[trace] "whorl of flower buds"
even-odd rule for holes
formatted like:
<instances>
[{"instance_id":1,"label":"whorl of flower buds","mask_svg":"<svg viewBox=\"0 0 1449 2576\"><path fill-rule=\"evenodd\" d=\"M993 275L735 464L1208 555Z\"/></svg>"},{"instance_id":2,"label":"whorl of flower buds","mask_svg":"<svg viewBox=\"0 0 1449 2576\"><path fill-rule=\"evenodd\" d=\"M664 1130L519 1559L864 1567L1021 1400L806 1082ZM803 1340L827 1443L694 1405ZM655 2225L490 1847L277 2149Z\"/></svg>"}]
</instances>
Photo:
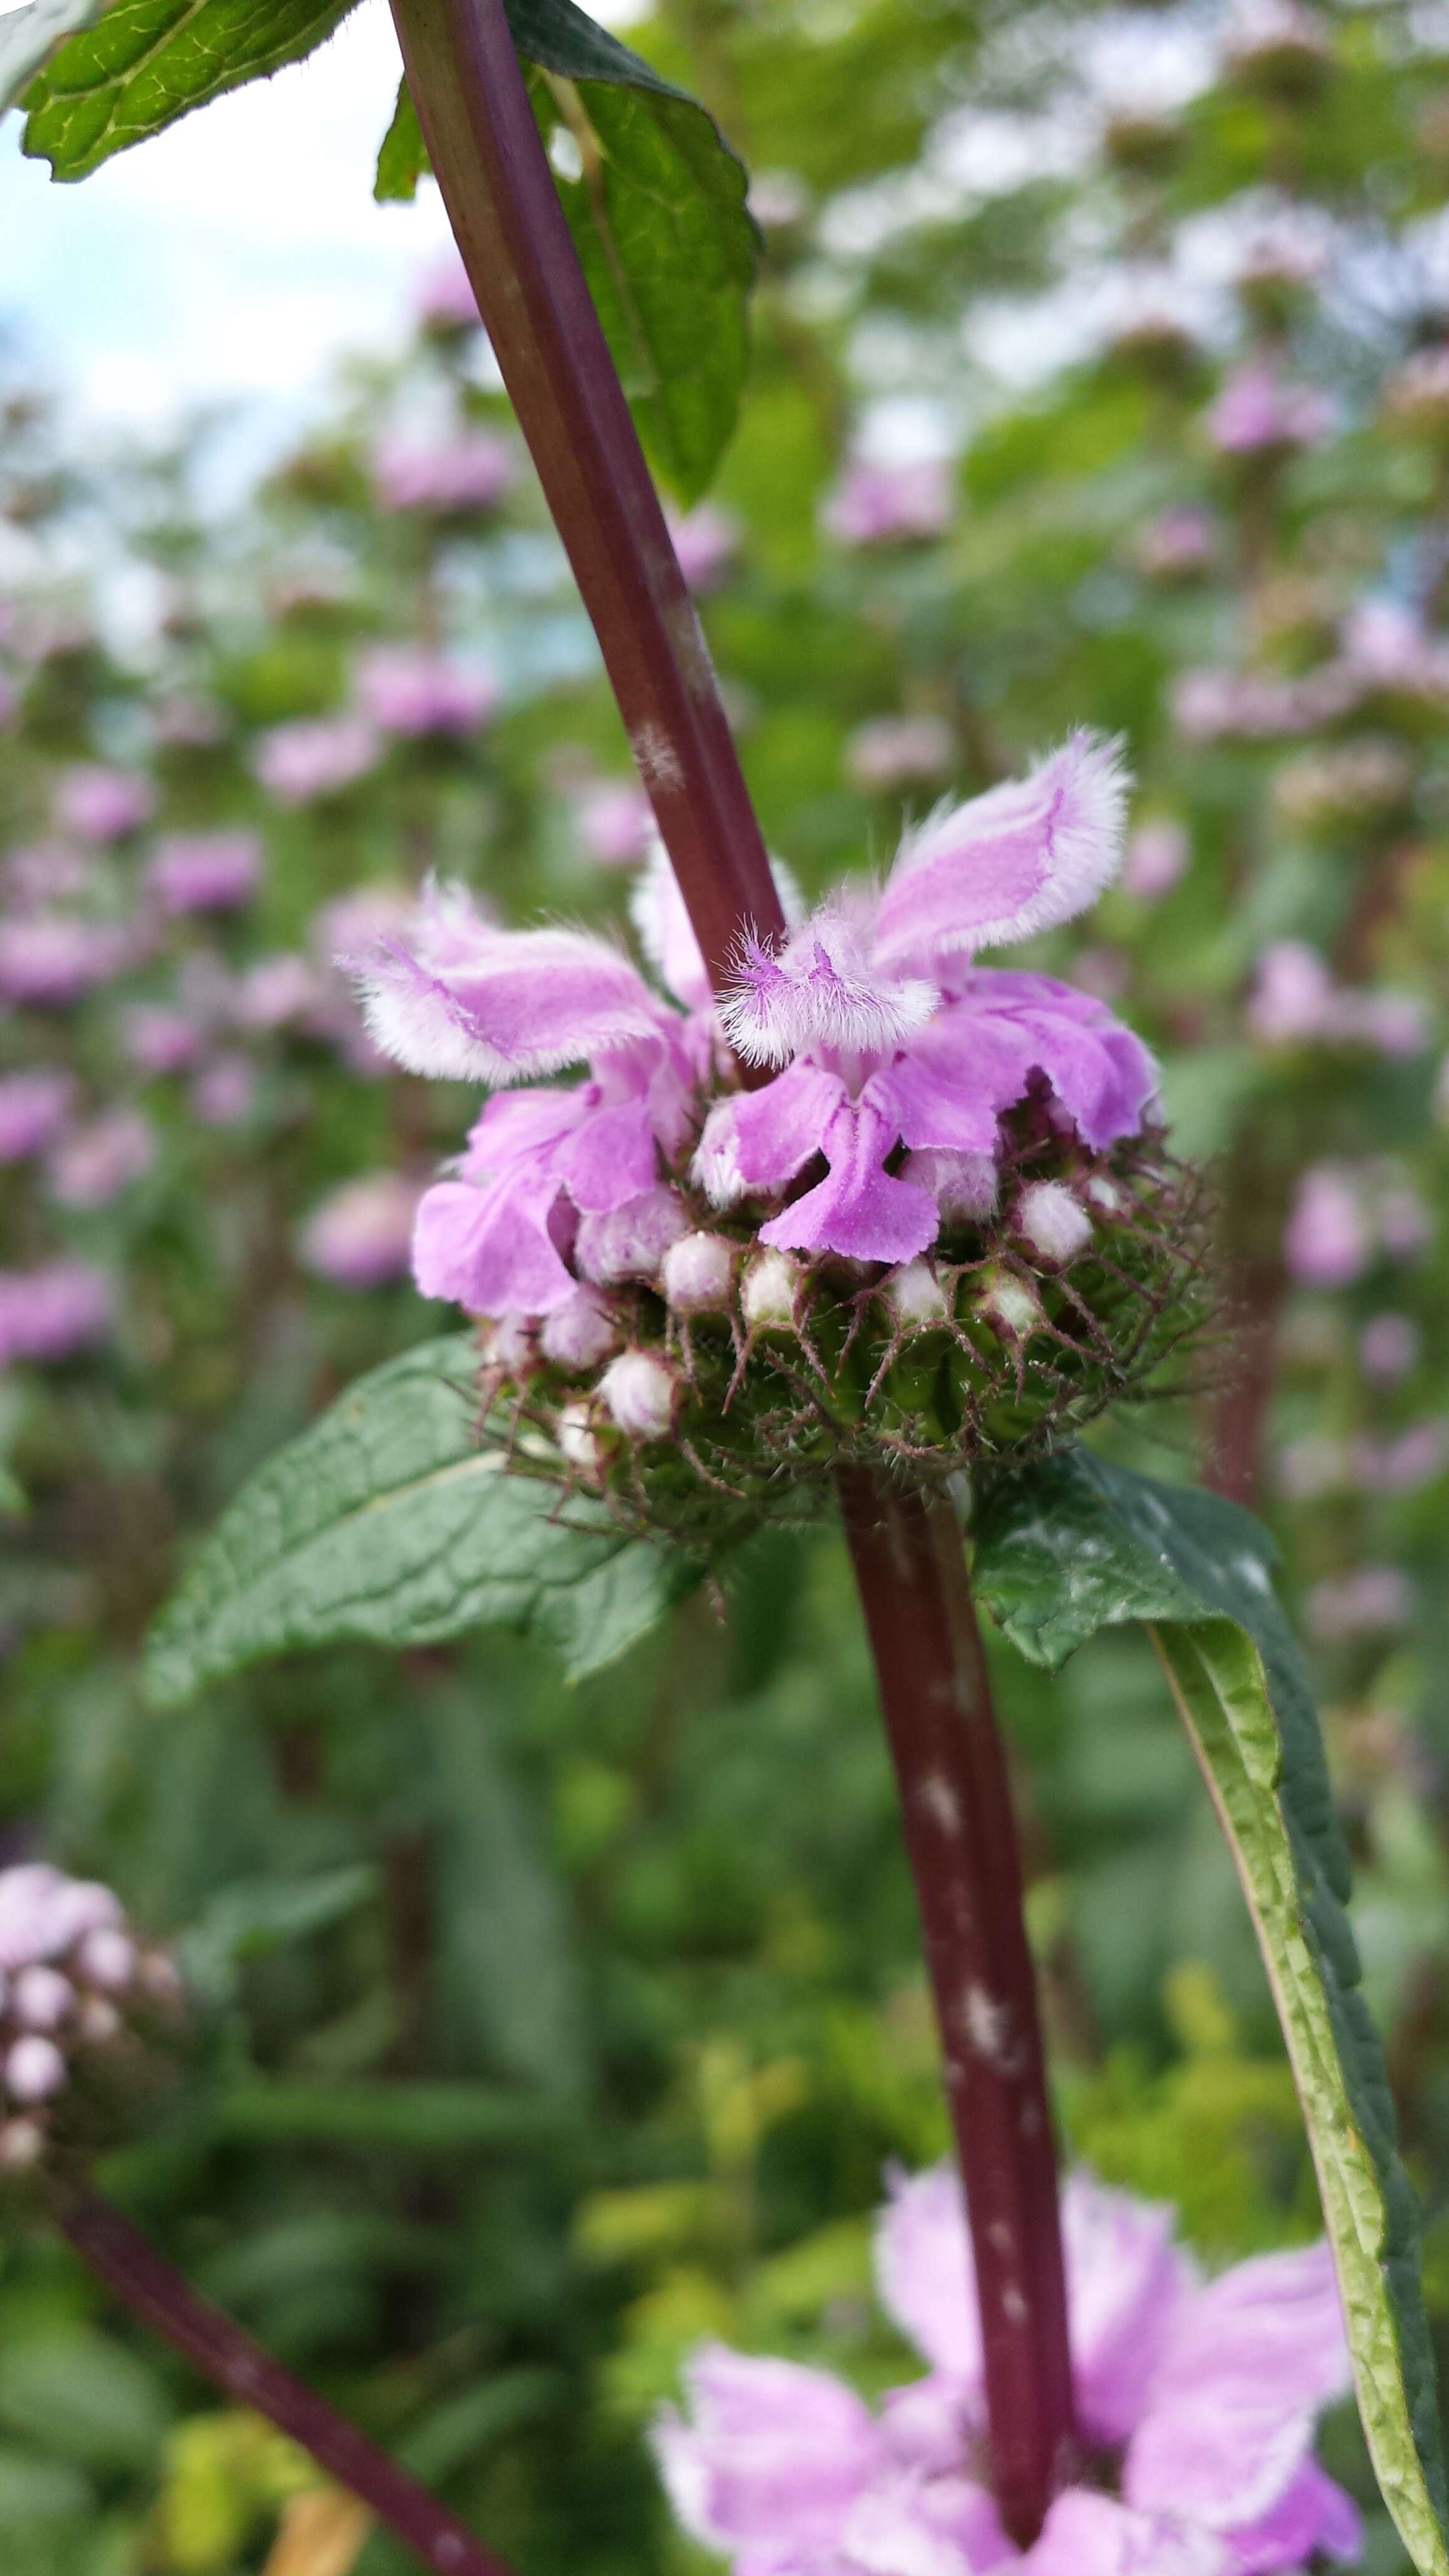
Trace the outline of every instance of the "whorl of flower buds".
<instances>
[{"instance_id":1,"label":"whorl of flower buds","mask_svg":"<svg viewBox=\"0 0 1449 2576\"><path fill-rule=\"evenodd\" d=\"M68 2153L90 2153L124 2132L124 2105L153 2083L176 2031L180 1986L170 1955L139 1940L114 1892L99 1883L76 1880L46 1863L26 1863L0 1872L0 2175L20 2176Z\"/></svg>"}]
</instances>

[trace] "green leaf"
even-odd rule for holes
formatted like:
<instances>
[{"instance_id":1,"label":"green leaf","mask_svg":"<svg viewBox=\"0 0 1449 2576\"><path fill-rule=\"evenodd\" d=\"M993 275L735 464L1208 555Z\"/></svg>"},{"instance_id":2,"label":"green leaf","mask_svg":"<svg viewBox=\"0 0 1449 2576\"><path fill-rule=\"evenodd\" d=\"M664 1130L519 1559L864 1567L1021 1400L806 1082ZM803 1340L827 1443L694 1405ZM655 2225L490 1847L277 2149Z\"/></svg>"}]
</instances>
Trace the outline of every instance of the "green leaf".
<instances>
[{"instance_id":1,"label":"green leaf","mask_svg":"<svg viewBox=\"0 0 1449 2576\"><path fill-rule=\"evenodd\" d=\"M118 2342L87 2326L72 2323L67 2328L24 2338L0 2353L0 2421L6 2432L25 2438L37 2451L98 2470L145 2470L154 2460L171 2418L160 2383L150 2367Z\"/></svg>"},{"instance_id":2,"label":"green leaf","mask_svg":"<svg viewBox=\"0 0 1449 2576\"><path fill-rule=\"evenodd\" d=\"M356 1863L297 1878L263 1878L236 1882L217 1891L177 1944L187 1987L215 2004L228 2000L235 1990L240 1964L341 1919L374 1894L378 1874L371 1863Z\"/></svg>"},{"instance_id":3,"label":"green leaf","mask_svg":"<svg viewBox=\"0 0 1449 2576\"><path fill-rule=\"evenodd\" d=\"M16 103L50 52L67 37L94 22L106 0L30 0L28 4L0 18L0 114Z\"/></svg>"},{"instance_id":4,"label":"green leaf","mask_svg":"<svg viewBox=\"0 0 1449 2576\"><path fill-rule=\"evenodd\" d=\"M443 2152L536 2142L558 2129L558 2108L537 2095L466 2083L390 2081L386 2083L314 2084L256 2078L236 2086L222 2096L215 2119L222 2135L274 2143L323 2142L357 2147Z\"/></svg>"},{"instance_id":5,"label":"green leaf","mask_svg":"<svg viewBox=\"0 0 1449 2576\"><path fill-rule=\"evenodd\" d=\"M989 1487L976 1510L975 1578L979 1593L1010 1639L1034 1662L1054 1668L1100 1626L1138 1620L1148 1624L1226 1834L1257 1931L1304 2112L1341 2285L1365 2433L1384 2497L1420 2576L1449 2576L1445 2486L1430 2343L1420 2287L1417 2206L1399 2158L1381 2045L1358 1988L1360 1969L1348 1918L1349 1864L1332 1801L1317 1719L1300 1653L1272 1586L1273 1543L1251 1516L1218 1497L1141 1477L1077 1449Z\"/></svg>"},{"instance_id":6,"label":"green leaf","mask_svg":"<svg viewBox=\"0 0 1449 2576\"><path fill-rule=\"evenodd\" d=\"M646 450L655 466L687 505L705 489L734 427L748 362L748 299L756 264L757 236L745 204L746 174L705 111L656 80L626 84L620 74L565 82L547 70L533 69L528 80L539 124L555 157L559 192L591 292ZM558 164L571 146L582 175L572 176Z\"/></svg>"},{"instance_id":7,"label":"green leaf","mask_svg":"<svg viewBox=\"0 0 1449 2576\"><path fill-rule=\"evenodd\" d=\"M376 202L410 202L415 198L418 182L431 168L407 81L405 77L400 81L394 115L379 150L373 192Z\"/></svg>"},{"instance_id":8,"label":"green leaf","mask_svg":"<svg viewBox=\"0 0 1449 2576\"><path fill-rule=\"evenodd\" d=\"M398 1646L439 1642L493 1624L547 1641L562 1654L570 1678L581 1678L615 1659L702 1579L695 1559L624 1536L602 1507L575 1496L561 1516L552 1484L503 1472L501 1454L475 1440L477 1350L460 1334L421 1345L360 1380L326 1415L265 1465L237 1495L151 1631L147 1681L157 1703L168 1706L264 1657L353 1638Z\"/></svg>"},{"instance_id":9,"label":"green leaf","mask_svg":"<svg viewBox=\"0 0 1449 2576\"><path fill-rule=\"evenodd\" d=\"M97 23L70 37L23 94L28 115L21 148L29 156L48 160L55 180L74 181L89 174L113 154L160 132L180 116L245 83L308 55L340 22L353 0L116 0Z\"/></svg>"}]
</instances>

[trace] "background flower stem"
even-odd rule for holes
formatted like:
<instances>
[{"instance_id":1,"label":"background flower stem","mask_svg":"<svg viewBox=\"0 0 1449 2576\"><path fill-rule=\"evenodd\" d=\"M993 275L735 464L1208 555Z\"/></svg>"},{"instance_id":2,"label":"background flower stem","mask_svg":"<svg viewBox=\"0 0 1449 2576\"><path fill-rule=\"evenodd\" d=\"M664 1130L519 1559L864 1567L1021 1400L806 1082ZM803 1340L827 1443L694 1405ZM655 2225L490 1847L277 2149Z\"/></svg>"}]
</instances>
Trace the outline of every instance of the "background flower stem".
<instances>
[{"instance_id":1,"label":"background flower stem","mask_svg":"<svg viewBox=\"0 0 1449 2576\"><path fill-rule=\"evenodd\" d=\"M768 862L692 604L560 205L501 0L392 0L418 120L487 331L581 590L712 979L724 982L743 927L783 928ZM1016 1829L959 1534L950 1506L900 1492L886 1480L852 1474L841 1489L898 1774L943 2042L976 2260L992 2458L1002 2515L1019 2542L1034 2538L1071 2443L1071 2388L1055 2163L1033 1973L1025 1935Z\"/></svg>"},{"instance_id":2,"label":"background flower stem","mask_svg":"<svg viewBox=\"0 0 1449 2576\"><path fill-rule=\"evenodd\" d=\"M443 2576L513 2576L512 2570L423 2486L222 2312L203 2299L120 2210L85 2185L68 2185L56 2192L52 2206L56 2222L80 2257L128 2307L233 2400L256 2411L309 2453L319 2466L369 2506L425 2567Z\"/></svg>"}]
</instances>

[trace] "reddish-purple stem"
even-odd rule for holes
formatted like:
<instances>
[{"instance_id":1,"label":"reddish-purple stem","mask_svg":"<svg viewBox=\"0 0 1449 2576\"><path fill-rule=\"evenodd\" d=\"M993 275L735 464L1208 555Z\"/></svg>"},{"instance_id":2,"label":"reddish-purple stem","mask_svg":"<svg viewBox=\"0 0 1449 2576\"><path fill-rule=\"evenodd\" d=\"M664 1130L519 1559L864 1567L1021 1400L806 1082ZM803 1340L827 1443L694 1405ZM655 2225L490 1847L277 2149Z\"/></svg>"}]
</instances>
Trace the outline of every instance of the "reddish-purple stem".
<instances>
[{"instance_id":1,"label":"reddish-purple stem","mask_svg":"<svg viewBox=\"0 0 1449 2576\"><path fill-rule=\"evenodd\" d=\"M67 2186L55 2199L56 2220L76 2251L117 2296L230 2398L260 2413L308 2452L327 2473L368 2505L425 2567L444 2576L513 2576L512 2570L424 2487L220 2311L204 2300L119 2210L85 2186Z\"/></svg>"},{"instance_id":2,"label":"reddish-purple stem","mask_svg":"<svg viewBox=\"0 0 1449 2576\"><path fill-rule=\"evenodd\" d=\"M699 628L566 224L500 0L392 0L412 97L480 311L584 598L712 978L724 980L742 928L780 929L778 900ZM959 1534L947 1505L903 1493L883 1474L842 1477L842 1497L898 1773L947 2065L976 2262L993 2467L1005 2521L1020 2543L1033 2540L1072 2450L1072 2406L1056 2169L1033 1974L1024 1931L1017 1835Z\"/></svg>"},{"instance_id":3,"label":"reddish-purple stem","mask_svg":"<svg viewBox=\"0 0 1449 2576\"><path fill-rule=\"evenodd\" d=\"M1047 2500L1069 2472L1073 2446L1073 2407L1056 2162L1036 1980L1025 1931L1021 1856L1010 1785L956 1514L947 1499L899 1488L887 1478L847 1469L840 1478L845 1524L881 1688L943 2052L950 2110L966 2192L980 2305L994 2487L1005 2528L1023 2547L1035 2539Z\"/></svg>"},{"instance_id":4,"label":"reddish-purple stem","mask_svg":"<svg viewBox=\"0 0 1449 2576\"><path fill-rule=\"evenodd\" d=\"M713 978L721 981L745 922L768 934L784 927L768 860L718 692L708 651L573 243L523 80L502 0L394 0L394 16L410 86L435 174L501 370L599 642L634 753Z\"/></svg>"}]
</instances>

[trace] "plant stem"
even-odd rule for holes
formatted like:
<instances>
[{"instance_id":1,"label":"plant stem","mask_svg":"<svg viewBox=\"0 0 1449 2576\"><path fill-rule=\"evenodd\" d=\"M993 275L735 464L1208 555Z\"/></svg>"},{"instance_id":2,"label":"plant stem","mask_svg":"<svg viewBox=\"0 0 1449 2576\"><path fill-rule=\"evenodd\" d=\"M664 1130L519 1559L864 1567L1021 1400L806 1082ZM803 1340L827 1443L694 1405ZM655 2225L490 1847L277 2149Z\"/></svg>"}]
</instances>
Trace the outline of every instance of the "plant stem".
<instances>
[{"instance_id":1,"label":"plant stem","mask_svg":"<svg viewBox=\"0 0 1449 2576\"><path fill-rule=\"evenodd\" d=\"M1035 1974L1025 1934L1021 1858L1009 1781L959 1529L947 1498L903 1489L885 1475L851 1468L840 1475L845 1524L877 1670L919 1904L974 2253L995 2494L1007 2532L1023 2547L1035 2540L1051 2496L1068 2474L1073 2447L1073 2406L1056 2160Z\"/></svg>"},{"instance_id":2,"label":"plant stem","mask_svg":"<svg viewBox=\"0 0 1449 2576\"><path fill-rule=\"evenodd\" d=\"M502 0L393 0L393 12L410 87L435 174L505 382L598 638L635 756L714 981L722 979L744 923L768 935L784 927L769 864L716 685L708 652L574 247L520 69Z\"/></svg>"},{"instance_id":3,"label":"plant stem","mask_svg":"<svg viewBox=\"0 0 1449 2576\"><path fill-rule=\"evenodd\" d=\"M228 2396L263 2415L369 2507L425 2566L443 2576L513 2576L513 2571L424 2487L220 2311L204 2300L122 2212L86 2186L67 2183L55 2193L52 2214L77 2253L120 2299Z\"/></svg>"},{"instance_id":4,"label":"plant stem","mask_svg":"<svg viewBox=\"0 0 1449 2576\"><path fill-rule=\"evenodd\" d=\"M392 0L410 86L434 169L484 321L586 603L706 961L718 987L746 922L767 933L782 926L763 841L749 804L710 664L573 245L515 54L502 0ZM1020 2543L1034 2538L1071 2448L1071 2390L1057 2184L1033 1972L1025 1937L1017 1837L959 1536L950 1508L853 1470L840 1485L897 1770L940 2019L975 2256L991 2447L1003 2520Z\"/></svg>"}]
</instances>

